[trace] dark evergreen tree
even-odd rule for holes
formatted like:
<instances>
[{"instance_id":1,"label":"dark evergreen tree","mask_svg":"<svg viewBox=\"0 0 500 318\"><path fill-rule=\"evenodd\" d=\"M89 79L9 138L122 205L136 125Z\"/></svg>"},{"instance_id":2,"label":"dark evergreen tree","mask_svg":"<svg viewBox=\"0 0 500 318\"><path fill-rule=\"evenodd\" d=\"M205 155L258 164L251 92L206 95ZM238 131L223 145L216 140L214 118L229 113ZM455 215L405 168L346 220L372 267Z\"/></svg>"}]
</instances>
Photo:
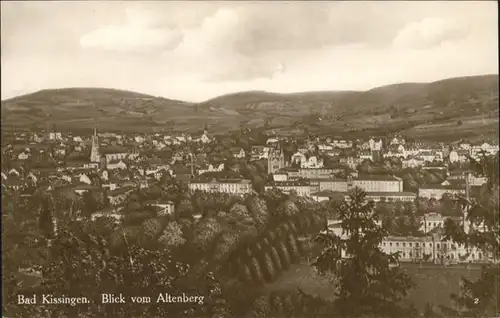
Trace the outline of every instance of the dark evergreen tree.
<instances>
[{"instance_id":1,"label":"dark evergreen tree","mask_svg":"<svg viewBox=\"0 0 500 318\"><path fill-rule=\"evenodd\" d=\"M380 317L407 317L410 312L399 303L413 285L410 278L396 267L390 265L398 262L398 254L387 255L379 247L382 239L388 235L387 229L376 224L378 217L374 212L374 203L366 201L366 193L359 188L355 188L349 194L349 198L342 203L339 210L339 216L342 221L343 236L338 236L330 232L319 234L316 240L324 245L324 249L313 264L321 274L329 273L334 275L337 290L336 294L335 309L339 317L362 317L366 315Z\"/></svg>"}]
</instances>

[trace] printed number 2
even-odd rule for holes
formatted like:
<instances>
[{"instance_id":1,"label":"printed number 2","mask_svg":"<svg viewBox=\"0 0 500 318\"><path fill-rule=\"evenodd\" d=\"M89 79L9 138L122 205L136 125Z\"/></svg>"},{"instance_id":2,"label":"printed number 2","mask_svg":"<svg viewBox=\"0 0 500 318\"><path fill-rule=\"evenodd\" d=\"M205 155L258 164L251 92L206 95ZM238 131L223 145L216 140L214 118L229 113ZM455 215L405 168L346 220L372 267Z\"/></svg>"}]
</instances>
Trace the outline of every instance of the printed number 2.
<instances>
[{"instance_id":1,"label":"printed number 2","mask_svg":"<svg viewBox=\"0 0 500 318\"><path fill-rule=\"evenodd\" d=\"M478 304L479 302L479 298L475 298L474 300L474 304Z\"/></svg>"}]
</instances>

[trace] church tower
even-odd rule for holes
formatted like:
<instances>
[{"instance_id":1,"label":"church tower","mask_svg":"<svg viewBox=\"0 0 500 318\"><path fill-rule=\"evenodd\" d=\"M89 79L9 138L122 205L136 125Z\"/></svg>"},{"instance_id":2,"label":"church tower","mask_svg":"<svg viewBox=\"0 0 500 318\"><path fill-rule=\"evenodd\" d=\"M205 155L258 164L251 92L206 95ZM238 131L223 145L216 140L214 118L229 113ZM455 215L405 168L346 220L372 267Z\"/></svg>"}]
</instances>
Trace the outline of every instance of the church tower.
<instances>
[{"instance_id":1,"label":"church tower","mask_svg":"<svg viewBox=\"0 0 500 318\"><path fill-rule=\"evenodd\" d=\"M100 163L101 159L100 161L99 142L98 137L96 129L94 129L94 133L92 137L92 146L91 150L90 161L93 163Z\"/></svg>"},{"instance_id":2,"label":"church tower","mask_svg":"<svg viewBox=\"0 0 500 318\"><path fill-rule=\"evenodd\" d=\"M283 144L281 143L280 142L279 155L279 169L281 169L285 168L285 157L283 148Z\"/></svg>"},{"instance_id":3,"label":"church tower","mask_svg":"<svg viewBox=\"0 0 500 318\"><path fill-rule=\"evenodd\" d=\"M285 168L285 158L282 144L280 143L278 149L273 149L270 153L268 159L268 174L272 174L277 171L281 169Z\"/></svg>"}]
</instances>

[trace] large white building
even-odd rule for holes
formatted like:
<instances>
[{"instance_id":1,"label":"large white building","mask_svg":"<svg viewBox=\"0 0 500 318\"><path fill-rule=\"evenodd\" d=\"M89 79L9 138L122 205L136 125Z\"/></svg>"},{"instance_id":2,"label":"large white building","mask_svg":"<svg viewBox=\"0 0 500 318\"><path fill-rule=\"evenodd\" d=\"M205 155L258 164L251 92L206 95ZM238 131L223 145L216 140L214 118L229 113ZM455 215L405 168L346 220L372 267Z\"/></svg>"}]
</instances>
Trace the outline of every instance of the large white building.
<instances>
[{"instance_id":1,"label":"large white building","mask_svg":"<svg viewBox=\"0 0 500 318\"><path fill-rule=\"evenodd\" d=\"M431 261L437 263L481 263L492 262L491 258L478 248L472 247L467 248L466 246L450 241L442 241L442 236L437 235L418 237L403 237L391 236L387 237L382 241L381 248L385 253L400 253L400 261L404 262L419 261Z\"/></svg>"},{"instance_id":2,"label":"large white building","mask_svg":"<svg viewBox=\"0 0 500 318\"><path fill-rule=\"evenodd\" d=\"M207 192L214 192L236 194L244 194L253 192L251 181L246 179L219 179L213 178L211 181L199 180L190 181L189 188L192 192L197 190Z\"/></svg>"},{"instance_id":3,"label":"large white building","mask_svg":"<svg viewBox=\"0 0 500 318\"><path fill-rule=\"evenodd\" d=\"M284 193L289 194L293 192L300 196L310 196L312 192L317 189L313 189L309 181L298 180L296 181L277 181L272 183L265 186L266 191L274 188L278 189Z\"/></svg>"},{"instance_id":4,"label":"large white building","mask_svg":"<svg viewBox=\"0 0 500 318\"><path fill-rule=\"evenodd\" d=\"M380 175L368 175L362 176L362 175L355 179L351 179L351 178L347 180L347 189L358 187L362 189L367 192L403 192L403 183L402 179L394 176Z\"/></svg>"},{"instance_id":5,"label":"large white building","mask_svg":"<svg viewBox=\"0 0 500 318\"><path fill-rule=\"evenodd\" d=\"M494 261L489 256L479 249L458 244L452 241L442 241L443 237L437 234L418 237L411 237L389 236L383 239L379 247L386 254L399 253L399 261L404 262L414 262L425 261L437 263L485 263ZM341 221L328 221L328 230L337 236L346 238L347 234L342 232ZM342 257L348 257L344 251L342 251ZM321 232L326 234L326 231Z\"/></svg>"}]
</instances>

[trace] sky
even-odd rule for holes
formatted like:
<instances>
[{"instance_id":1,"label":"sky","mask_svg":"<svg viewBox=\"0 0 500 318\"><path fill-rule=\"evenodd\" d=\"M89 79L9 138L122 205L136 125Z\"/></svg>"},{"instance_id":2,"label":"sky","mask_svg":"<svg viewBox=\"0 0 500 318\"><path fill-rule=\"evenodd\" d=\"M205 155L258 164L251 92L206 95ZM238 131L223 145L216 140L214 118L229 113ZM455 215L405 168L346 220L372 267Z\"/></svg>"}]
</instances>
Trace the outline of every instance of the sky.
<instances>
[{"instance_id":1,"label":"sky","mask_svg":"<svg viewBox=\"0 0 500 318\"><path fill-rule=\"evenodd\" d=\"M498 10L496 1L392 1L289 2L171 1L166 2L126 1L49 1L1 1L1 100L43 89L70 87L100 87L121 89L186 101L199 102L221 95L238 91L261 90L272 92L293 92L335 90L365 90L384 85L405 82L430 82L452 77L488 74L498 74Z\"/></svg>"}]
</instances>

